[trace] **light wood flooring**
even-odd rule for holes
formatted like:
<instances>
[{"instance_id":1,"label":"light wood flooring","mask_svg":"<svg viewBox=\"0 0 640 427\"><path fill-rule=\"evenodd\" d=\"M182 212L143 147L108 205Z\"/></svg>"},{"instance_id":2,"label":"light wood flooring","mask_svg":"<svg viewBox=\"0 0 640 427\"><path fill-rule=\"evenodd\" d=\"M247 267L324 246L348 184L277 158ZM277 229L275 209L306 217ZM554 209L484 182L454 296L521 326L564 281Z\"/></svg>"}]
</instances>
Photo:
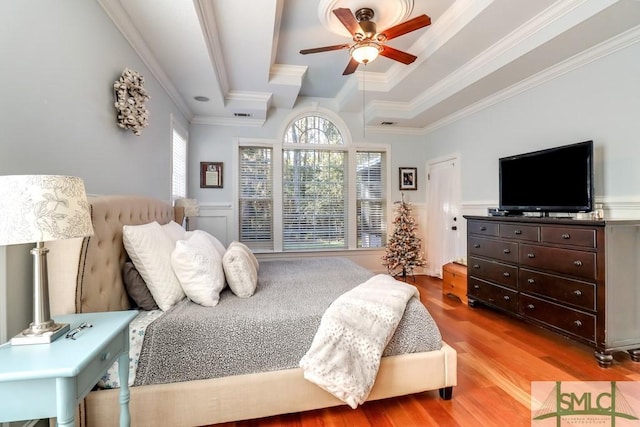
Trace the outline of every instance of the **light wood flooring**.
<instances>
[{"instance_id":1,"label":"light wood flooring","mask_svg":"<svg viewBox=\"0 0 640 427\"><path fill-rule=\"evenodd\" d=\"M442 295L442 282L438 279L417 275L415 282L421 293L421 299L438 324L444 340L458 351L458 384L453 390L453 398L449 401L441 400L436 391L366 403L355 410L344 406L246 421L218 424L217 427L278 427L282 426L321 427L400 427L423 426L531 426L530 399L531 381L640 381L640 363L633 363L626 352L614 353L614 365L607 369L599 368L590 347L575 343L558 335L482 307L470 308L455 298Z\"/></svg>"}]
</instances>

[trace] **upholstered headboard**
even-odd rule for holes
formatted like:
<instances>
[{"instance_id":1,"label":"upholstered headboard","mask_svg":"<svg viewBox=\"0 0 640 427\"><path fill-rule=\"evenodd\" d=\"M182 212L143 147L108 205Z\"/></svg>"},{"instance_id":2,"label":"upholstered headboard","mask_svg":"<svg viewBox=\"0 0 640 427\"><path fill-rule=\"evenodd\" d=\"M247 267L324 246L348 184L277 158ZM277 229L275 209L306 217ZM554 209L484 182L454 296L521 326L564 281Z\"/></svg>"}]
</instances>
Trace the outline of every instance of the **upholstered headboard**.
<instances>
[{"instance_id":1,"label":"upholstered headboard","mask_svg":"<svg viewBox=\"0 0 640 427\"><path fill-rule=\"evenodd\" d=\"M48 270L51 311L52 315L86 312L111 311L130 309L129 299L122 280L122 269L127 256L122 239L122 230L124 225L137 225L156 221L161 224L166 224L175 218L174 209L170 204L154 198L137 196L99 196L89 197L94 235L83 239L74 239L49 242L45 245L50 249L48 256Z\"/></svg>"}]
</instances>

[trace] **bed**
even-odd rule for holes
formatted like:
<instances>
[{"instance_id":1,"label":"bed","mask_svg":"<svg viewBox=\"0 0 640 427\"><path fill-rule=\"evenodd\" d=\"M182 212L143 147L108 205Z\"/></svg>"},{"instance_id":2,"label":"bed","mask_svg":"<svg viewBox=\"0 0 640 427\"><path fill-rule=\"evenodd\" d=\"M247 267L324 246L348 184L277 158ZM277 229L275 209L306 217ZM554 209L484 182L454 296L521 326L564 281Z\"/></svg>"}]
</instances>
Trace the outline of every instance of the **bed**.
<instances>
[{"instance_id":1,"label":"bed","mask_svg":"<svg viewBox=\"0 0 640 427\"><path fill-rule=\"evenodd\" d=\"M335 406L345 403L303 377L303 370L299 367L280 368L275 364L272 370L244 373L240 371L232 375L219 375L214 378L202 378L198 375L174 383L165 378L132 387L130 406L132 425L157 425L194 426L249 419ZM127 257L122 240L123 225L140 225L156 221L160 224L167 224L176 217L173 207L162 201L151 198L134 196L101 196L89 198L95 235L89 238L53 242L49 245L49 268L51 312L55 314L126 310L131 308L131 302L123 284L122 269ZM375 382L367 400L374 400L438 389L441 398L450 399L456 380L456 351L442 341L439 349L383 356ZM92 427L117 425L119 392L115 389L96 389L89 394L79 409L79 424ZM260 271L279 270L265 261L260 267Z\"/></svg>"}]
</instances>

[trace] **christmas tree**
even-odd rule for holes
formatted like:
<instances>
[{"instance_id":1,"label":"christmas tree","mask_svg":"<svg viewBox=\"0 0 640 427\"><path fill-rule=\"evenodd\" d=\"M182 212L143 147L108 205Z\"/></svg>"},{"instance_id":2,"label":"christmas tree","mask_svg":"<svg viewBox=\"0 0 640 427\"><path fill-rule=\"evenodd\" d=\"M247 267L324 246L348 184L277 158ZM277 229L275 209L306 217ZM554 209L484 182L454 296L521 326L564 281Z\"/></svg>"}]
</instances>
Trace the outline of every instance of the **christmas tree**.
<instances>
[{"instance_id":1,"label":"christmas tree","mask_svg":"<svg viewBox=\"0 0 640 427\"><path fill-rule=\"evenodd\" d=\"M412 274L415 267L425 266L426 262L421 251L421 240L416 233L417 226L414 219L411 214L411 208L404 200L403 194L400 202L396 202L397 206L393 223L395 227L393 234L389 237L385 254L382 258L383 264L391 275L400 276L406 281L407 274Z\"/></svg>"}]
</instances>

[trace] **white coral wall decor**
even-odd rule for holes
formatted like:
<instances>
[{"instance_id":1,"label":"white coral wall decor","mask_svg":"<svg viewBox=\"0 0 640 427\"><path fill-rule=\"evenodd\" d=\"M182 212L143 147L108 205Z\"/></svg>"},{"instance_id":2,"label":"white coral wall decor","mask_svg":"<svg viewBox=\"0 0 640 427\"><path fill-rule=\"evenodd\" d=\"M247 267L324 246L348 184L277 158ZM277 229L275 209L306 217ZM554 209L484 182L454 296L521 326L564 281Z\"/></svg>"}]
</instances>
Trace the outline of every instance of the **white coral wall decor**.
<instances>
[{"instance_id":1,"label":"white coral wall decor","mask_svg":"<svg viewBox=\"0 0 640 427\"><path fill-rule=\"evenodd\" d=\"M150 98L144 86L144 77L137 72L126 67L120 78L114 83L114 88L116 101L114 105L117 111L117 121L120 128L132 130L135 135L139 136L142 129L148 126L149 117L149 113L145 105L146 101Z\"/></svg>"}]
</instances>

